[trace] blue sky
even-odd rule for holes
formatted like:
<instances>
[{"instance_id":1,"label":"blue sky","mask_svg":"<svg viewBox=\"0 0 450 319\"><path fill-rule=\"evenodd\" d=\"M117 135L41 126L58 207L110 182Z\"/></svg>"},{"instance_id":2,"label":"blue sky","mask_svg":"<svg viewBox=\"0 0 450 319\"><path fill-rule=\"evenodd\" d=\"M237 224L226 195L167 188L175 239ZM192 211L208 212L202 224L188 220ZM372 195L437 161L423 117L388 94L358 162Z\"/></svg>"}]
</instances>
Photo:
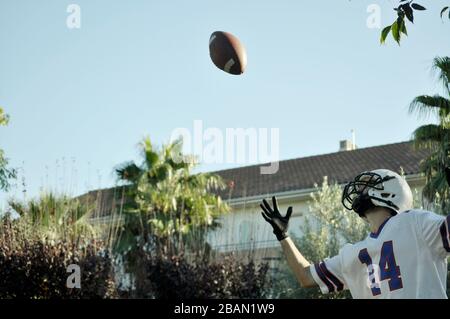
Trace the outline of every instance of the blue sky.
<instances>
[{"instance_id":1,"label":"blue sky","mask_svg":"<svg viewBox=\"0 0 450 319\"><path fill-rule=\"evenodd\" d=\"M407 113L408 104L415 95L439 93L439 86L431 77L430 64L434 56L448 55L450 21L442 22L438 13L446 1L422 1L430 10L416 15L416 25L408 25L409 37L404 39L400 47L390 38L383 47L378 43L380 29L369 29L366 25L368 5L373 3L381 5L381 22L383 26L394 21L393 1L302 1L246 0L212 1L161 0L107 1L103 0L55 1L0 0L0 105L12 116L8 128L0 128L0 144L15 167L20 167L28 196L34 196L43 188L78 194L90 189L113 185L112 168L121 162L137 158L137 144L145 134L150 136L156 145L167 141L176 127L192 128L194 120L201 119L206 127L229 128L280 128L280 157L284 159L338 151L338 141L350 137L350 130L355 129L359 148L408 140L414 128L423 123ZM231 76L216 69L209 59L208 42L210 34L218 29L232 32L244 42L248 55L248 69L242 76ZM75 3L81 7L81 29L67 29L67 5ZM208 171L231 167L227 164L202 165L199 170ZM21 196L20 185L7 194L0 194L0 202L8 196Z\"/></svg>"}]
</instances>

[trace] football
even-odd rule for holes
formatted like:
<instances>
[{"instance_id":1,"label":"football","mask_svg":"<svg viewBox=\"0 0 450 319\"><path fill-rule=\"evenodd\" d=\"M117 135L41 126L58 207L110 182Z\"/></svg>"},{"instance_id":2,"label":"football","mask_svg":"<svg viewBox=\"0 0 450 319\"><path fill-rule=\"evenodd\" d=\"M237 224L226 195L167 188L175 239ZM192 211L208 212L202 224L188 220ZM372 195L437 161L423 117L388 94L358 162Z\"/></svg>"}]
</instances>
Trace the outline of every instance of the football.
<instances>
[{"instance_id":1,"label":"football","mask_svg":"<svg viewBox=\"0 0 450 319\"><path fill-rule=\"evenodd\" d=\"M209 42L209 49L212 62L220 69L230 74L237 75L244 73L247 63L247 57L246 50L237 37L227 32L217 31L211 34Z\"/></svg>"}]
</instances>

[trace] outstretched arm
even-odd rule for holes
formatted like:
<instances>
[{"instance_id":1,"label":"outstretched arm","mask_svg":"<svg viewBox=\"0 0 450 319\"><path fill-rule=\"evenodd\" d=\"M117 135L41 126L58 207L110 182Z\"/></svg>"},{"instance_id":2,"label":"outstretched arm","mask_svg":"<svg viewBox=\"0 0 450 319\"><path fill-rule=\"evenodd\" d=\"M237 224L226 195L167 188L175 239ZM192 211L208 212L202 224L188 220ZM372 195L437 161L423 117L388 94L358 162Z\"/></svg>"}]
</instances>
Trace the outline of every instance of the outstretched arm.
<instances>
[{"instance_id":1,"label":"outstretched arm","mask_svg":"<svg viewBox=\"0 0 450 319\"><path fill-rule=\"evenodd\" d=\"M260 206L263 210L262 215L267 222L273 227L273 231L277 238L280 242L287 260L289 266L294 273L301 286L307 288L312 287L316 287L317 285L312 276L310 270L310 263L305 259L287 233L289 222L292 212L292 207L289 207L286 216L281 216L278 207L277 201L274 196L272 199L273 205L272 209L265 199Z\"/></svg>"},{"instance_id":2,"label":"outstretched arm","mask_svg":"<svg viewBox=\"0 0 450 319\"><path fill-rule=\"evenodd\" d=\"M280 242L287 260L289 266L294 273L298 281L302 287L308 288L313 287L318 287L312 276L310 270L310 264L303 256L297 248L291 238L288 237Z\"/></svg>"}]
</instances>

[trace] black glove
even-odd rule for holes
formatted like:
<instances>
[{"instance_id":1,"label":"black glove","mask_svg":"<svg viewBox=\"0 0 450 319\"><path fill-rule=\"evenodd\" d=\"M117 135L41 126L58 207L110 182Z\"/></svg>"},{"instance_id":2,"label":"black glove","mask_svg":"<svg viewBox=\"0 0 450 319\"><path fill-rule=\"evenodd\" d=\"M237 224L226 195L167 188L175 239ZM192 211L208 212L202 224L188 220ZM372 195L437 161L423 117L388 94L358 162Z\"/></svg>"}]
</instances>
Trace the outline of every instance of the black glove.
<instances>
[{"instance_id":1,"label":"black glove","mask_svg":"<svg viewBox=\"0 0 450 319\"><path fill-rule=\"evenodd\" d=\"M289 207L285 217L281 216L280 212L279 212L276 198L275 195L272 199L273 205L273 210L270 206L266 200L264 199L262 204L259 204L263 211L262 215L265 220L270 223L273 228L273 232L276 236L279 241L280 241L288 237L287 230L288 230L289 220L291 216L292 212L292 207Z\"/></svg>"},{"instance_id":2,"label":"black glove","mask_svg":"<svg viewBox=\"0 0 450 319\"><path fill-rule=\"evenodd\" d=\"M450 167L448 167L445 169L446 177L447 181L449 186L450 186Z\"/></svg>"}]
</instances>

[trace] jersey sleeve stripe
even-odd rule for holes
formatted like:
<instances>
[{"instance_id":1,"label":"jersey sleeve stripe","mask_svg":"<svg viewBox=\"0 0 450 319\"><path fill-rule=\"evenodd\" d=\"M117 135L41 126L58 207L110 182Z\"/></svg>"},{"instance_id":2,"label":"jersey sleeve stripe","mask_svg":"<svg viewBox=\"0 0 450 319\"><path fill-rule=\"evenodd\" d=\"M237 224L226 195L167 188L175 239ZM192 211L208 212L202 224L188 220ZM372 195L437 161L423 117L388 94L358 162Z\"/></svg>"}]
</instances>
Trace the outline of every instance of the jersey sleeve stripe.
<instances>
[{"instance_id":1,"label":"jersey sleeve stripe","mask_svg":"<svg viewBox=\"0 0 450 319\"><path fill-rule=\"evenodd\" d=\"M333 284L327 279L319 265L320 264L314 264L315 269L317 274L324 284L327 286L330 293L333 292L334 292L335 289Z\"/></svg>"},{"instance_id":2,"label":"jersey sleeve stripe","mask_svg":"<svg viewBox=\"0 0 450 319\"><path fill-rule=\"evenodd\" d=\"M448 229L450 218L450 214L442 224L440 228L440 232L442 239L443 245L446 251L449 252L450 252L449 238L449 229Z\"/></svg>"},{"instance_id":3,"label":"jersey sleeve stripe","mask_svg":"<svg viewBox=\"0 0 450 319\"><path fill-rule=\"evenodd\" d=\"M327 267L325 262L322 262L319 267L322 269L326 277L331 280L334 285L336 286L337 290L338 291L342 291L344 287L344 285Z\"/></svg>"}]
</instances>

